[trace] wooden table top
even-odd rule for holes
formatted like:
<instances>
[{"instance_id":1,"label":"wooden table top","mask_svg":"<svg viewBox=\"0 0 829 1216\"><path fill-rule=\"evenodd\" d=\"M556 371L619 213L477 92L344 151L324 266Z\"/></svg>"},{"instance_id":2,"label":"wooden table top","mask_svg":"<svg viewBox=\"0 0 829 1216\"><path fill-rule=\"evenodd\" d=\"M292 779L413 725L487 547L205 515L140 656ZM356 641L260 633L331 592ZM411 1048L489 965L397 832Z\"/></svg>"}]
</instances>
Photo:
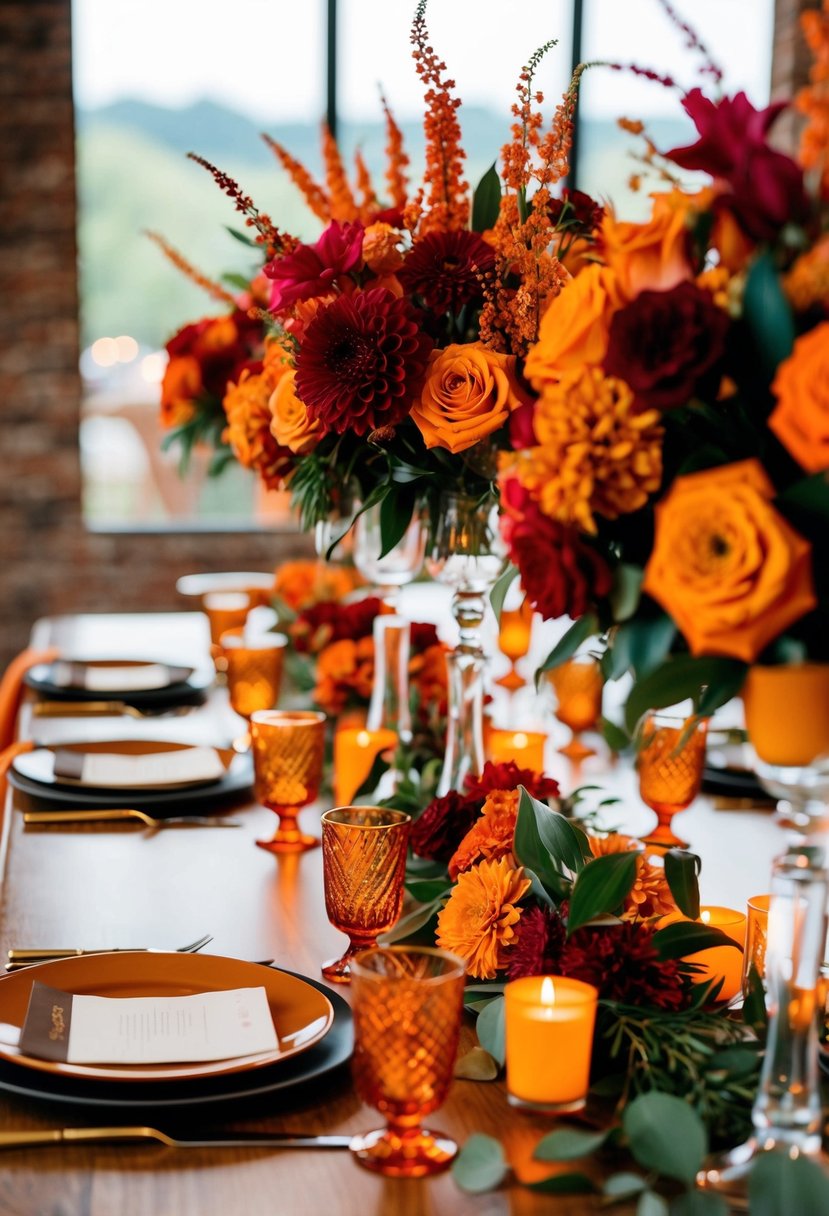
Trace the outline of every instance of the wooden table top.
<instances>
[{"instance_id":1,"label":"wooden table top","mask_svg":"<svg viewBox=\"0 0 829 1216\"><path fill-rule=\"evenodd\" d=\"M254 846L255 837L273 834L273 815L252 803L232 812L244 825L231 831L189 829L149 832L133 827L23 829L20 796L9 796L4 819L0 951L23 945L103 947L145 945L172 948L208 932L214 935L209 952L246 959L274 958L279 965L318 979L320 963L340 953L346 941L327 921L323 900L321 850L278 859ZM592 1198L537 1195L516 1184L482 1197L462 1194L448 1174L422 1181L385 1180L361 1169L345 1152L226 1150L170 1150L156 1146L37 1148L2 1153L0 1212L84 1216L206 1216L263 1212L374 1216L466 1216L530 1216L544 1212L578 1216L598 1210ZM748 896L767 889L770 860L781 842L767 812L719 811L704 797L679 820L703 856L702 901L741 908ZM35 646L56 645L69 656L168 658L182 663L203 660L208 638L202 614L173 614L66 617L38 621L31 640ZM509 1107L503 1081L487 1084L458 1080L431 1123L462 1142L474 1131L500 1136L518 1175L529 1181L550 1172L530 1161L533 1146L552 1123ZM24 704L18 736L44 742L136 736L210 742L225 741L240 733L240 720L229 710L223 690L217 688L206 705L183 716L152 719L34 719ZM346 1066L315 1089L297 1089L233 1126L244 1130L350 1134L378 1126L383 1120L357 1098ZM0 1095L0 1130L106 1123L104 1115ZM634 831L644 829L647 814L633 795L617 817ZM632 774L621 764L604 779L622 797L632 793ZM303 827L313 831L322 806L303 811ZM465 1028L462 1051L474 1043L474 1032ZM581 779L597 780L599 761ZM565 790L572 775L558 772Z\"/></svg>"}]
</instances>

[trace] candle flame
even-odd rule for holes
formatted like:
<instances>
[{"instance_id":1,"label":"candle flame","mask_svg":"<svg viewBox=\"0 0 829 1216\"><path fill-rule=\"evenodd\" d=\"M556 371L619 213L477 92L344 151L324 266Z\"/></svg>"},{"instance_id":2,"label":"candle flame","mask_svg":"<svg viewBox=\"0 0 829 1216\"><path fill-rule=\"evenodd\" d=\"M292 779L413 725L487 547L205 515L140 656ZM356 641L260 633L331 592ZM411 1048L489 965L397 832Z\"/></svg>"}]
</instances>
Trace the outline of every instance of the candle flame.
<instances>
[{"instance_id":1,"label":"candle flame","mask_svg":"<svg viewBox=\"0 0 829 1216\"><path fill-rule=\"evenodd\" d=\"M552 978L548 976L542 980L540 998L543 1005L550 1006L554 1005L556 1000L554 983Z\"/></svg>"},{"instance_id":2,"label":"candle flame","mask_svg":"<svg viewBox=\"0 0 829 1216\"><path fill-rule=\"evenodd\" d=\"M708 925L710 921L711 917L711 913L707 910L702 910L700 918L703 924Z\"/></svg>"},{"instance_id":3,"label":"candle flame","mask_svg":"<svg viewBox=\"0 0 829 1216\"><path fill-rule=\"evenodd\" d=\"M369 746L371 741L369 732L365 730L362 730L358 733L356 741L359 746L364 748Z\"/></svg>"},{"instance_id":4,"label":"candle flame","mask_svg":"<svg viewBox=\"0 0 829 1216\"><path fill-rule=\"evenodd\" d=\"M522 732L516 732L513 737L513 743L516 748L526 748L528 744L528 737L526 733Z\"/></svg>"}]
</instances>

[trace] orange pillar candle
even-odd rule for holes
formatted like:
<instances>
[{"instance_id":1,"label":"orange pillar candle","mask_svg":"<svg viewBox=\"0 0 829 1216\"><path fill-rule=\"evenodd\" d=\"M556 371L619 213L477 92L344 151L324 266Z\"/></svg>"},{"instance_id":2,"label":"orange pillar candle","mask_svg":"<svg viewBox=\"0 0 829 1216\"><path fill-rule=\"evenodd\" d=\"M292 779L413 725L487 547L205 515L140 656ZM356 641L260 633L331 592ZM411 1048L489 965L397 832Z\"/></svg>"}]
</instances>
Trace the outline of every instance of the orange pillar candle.
<instances>
[{"instance_id":1,"label":"orange pillar candle","mask_svg":"<svg viewBox=\"0 0 829 1216\"><path fill-rule=\"evenodd\" d=\"M544 755L547 737L544 733L536 732L515 731L492 728L487 735L487 748L488 758L494 762L507 762L512 760L520 767L542 774L545 768Z\"/></svg>"},{"instance_id":2,"label":"orange pillar candle","mask_svg":"<svg viewBox=\"0 0 829 1216\"><path fill-rule=\"evenodd\" d=\"M561 977L539 976L519 979L506 984L505 993L507 1089L510 1104L555 1113L564 1113L581 1109L585 1103L588 1087L598 992L595 987L577 980Z\"/></svg>"},{"instance_id":3,"label":"orange pillar candle","mask_svg":"<svg viewBox=\"0 0 829 1216\"><path fill-rule=\"evenodd\" d=\"M719 929L739 945L740 950L725 946L709 948L687 956L685 960L703 969L693 978L697 984L722 979L723 985L717 1000L727 1001L733 998L741 989L743 958L742 950L746 935L746 916L739 911L719 906L701 907L698 922ZM662 919L660 925L688 919L680 914L675 914Z\"/></svg>"},{"instance_id":4,"label":"orange pillar candle","mask_svg":"<svg viewBox=\"0 0 829 1216\"><path fill-rule=\"evenodd\" d=\"M334 737L334 795L336 806L341 807L349 805L369 775L376 758L382 751L396 747L398 740L396 732L386 729L370 731L363 728L345 728L337 731Z\"/></svg>"}]
</instances>

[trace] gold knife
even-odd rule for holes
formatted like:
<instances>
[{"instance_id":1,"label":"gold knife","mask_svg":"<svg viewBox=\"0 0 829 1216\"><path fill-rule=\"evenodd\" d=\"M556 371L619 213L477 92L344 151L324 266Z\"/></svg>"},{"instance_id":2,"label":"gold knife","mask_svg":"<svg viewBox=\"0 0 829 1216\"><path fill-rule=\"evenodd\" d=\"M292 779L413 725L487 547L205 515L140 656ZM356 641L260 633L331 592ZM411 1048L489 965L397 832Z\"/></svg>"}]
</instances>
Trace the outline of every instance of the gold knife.
<instances>
[{"instance_id":1,"label":"gold knife","mask_svg":"<svg viewBox=\"0 0 829 1216\"><path fill-rule=\"evenodd\" d=\"M103 808L99 809L81 809L70 811L24 812L24 825L49 825L65 823L106 822L129 820L138 821L154 829L161 829L172 826L179 827L218 827L229 828L242 826L240 821L218 817L182 816L165 818L152 816L136 808Z\"/></svg>"},{"instance_id":2,"label":"gold knife","mask_svg":"<svg viewBox=\"0 0 829 1216\"><path fill-rule=\"evenodd\" d=\"M251 1148L292 1149L311 1148L328 1150L348 1148L354 1137L333 1135L304 1135L257 1133L247 1133L211 1136L202 1134L199 1138L185 1140L171 1137L159 1129L143 1126L72 1128L0 1132L0 1149L5 1149L98 1143L104 1144L152 1140L170 1148Z\"/></svg>"}]
</instances>

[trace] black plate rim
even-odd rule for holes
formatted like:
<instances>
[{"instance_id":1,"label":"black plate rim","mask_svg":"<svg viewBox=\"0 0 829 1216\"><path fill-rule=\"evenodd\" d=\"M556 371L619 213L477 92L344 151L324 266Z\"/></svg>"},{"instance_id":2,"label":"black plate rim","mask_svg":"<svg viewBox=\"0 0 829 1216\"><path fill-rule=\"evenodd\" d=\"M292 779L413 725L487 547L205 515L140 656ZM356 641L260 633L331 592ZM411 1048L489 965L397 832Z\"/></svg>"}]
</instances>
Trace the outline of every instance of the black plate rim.
<instances>
[{"instance_id":1,"label":"black plate rim","mask_svg":"<svg viewBox=\"0 0 829 1216\"><path fill-rule=\"evenodd\" d=\"M215 677L215 672L211 664L205 663L194 665L191 676L186 680L159 689L145 690L109 690L105 692L94 690L70 688L37 678L36 674L39 669L51 667L51 663L36 664L24 674L24 684L41 697L49 700L85 702L92 701L121 701L136 708L151 708L179 704L202 703ZM171 665L165 660L152 660L167 666ZM72 661L87 662L92 660L80 658Z\"/></svg>"},{"instance_id":2,"label":"black plate rim","mask_svg":"<svg viewBox=\"0 0 829 1216\"><path fill-rule=\"evenodd\" d=\"M321 1041L291 1060L261 1069L182 1081L165 1081L161 1090L151 1083L131 1082L97 1082L72 1078L59 1078L0 1060L0 1091L56 1105L130 1111L162 1111L173 1114L195 1108L210 1107L280 1093L319 1079L347 1062L353 1051L353 1019L350 1007L340 994L317 980L285 968L274 968L304 981L325 995L334 1007L334 1018L329 1032Z\"/></svg>"}]
</instances>

